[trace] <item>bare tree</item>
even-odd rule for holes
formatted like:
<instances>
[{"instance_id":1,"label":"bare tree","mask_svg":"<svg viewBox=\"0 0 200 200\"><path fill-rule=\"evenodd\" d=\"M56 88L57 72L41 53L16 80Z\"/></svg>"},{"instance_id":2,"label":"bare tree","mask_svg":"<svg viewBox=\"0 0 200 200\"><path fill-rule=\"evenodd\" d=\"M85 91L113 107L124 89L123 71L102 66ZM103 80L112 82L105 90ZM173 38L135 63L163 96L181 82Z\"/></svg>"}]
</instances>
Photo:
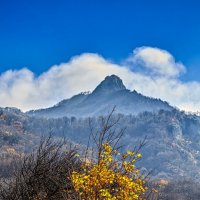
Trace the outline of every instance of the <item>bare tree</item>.
<instances>
[{"instance_id":1,"label":"bare tree","mask_svg":"<svg viewBox=\"0 0 200 200\"><path fill-rule=\"evenodd\" d=\"M73 170L77 170L80 166L80 160L76 156L76 149L69 147L68 150L63 150L66 144L64 140L56 141L52 139L52 136L47 137L49 138L42 139L39 146L37 150L32 152L29 156L25 156L17 171L16 170L12 179L8 181L3 181L0 186L0 200L28 200L39 199L43 200L48 199L48 200L55 199L69 199L67 195L71 195L70 199L76 199L75 192L73 192L73 186L70 179L70 175Z\"/></svg>"}]
</instances>

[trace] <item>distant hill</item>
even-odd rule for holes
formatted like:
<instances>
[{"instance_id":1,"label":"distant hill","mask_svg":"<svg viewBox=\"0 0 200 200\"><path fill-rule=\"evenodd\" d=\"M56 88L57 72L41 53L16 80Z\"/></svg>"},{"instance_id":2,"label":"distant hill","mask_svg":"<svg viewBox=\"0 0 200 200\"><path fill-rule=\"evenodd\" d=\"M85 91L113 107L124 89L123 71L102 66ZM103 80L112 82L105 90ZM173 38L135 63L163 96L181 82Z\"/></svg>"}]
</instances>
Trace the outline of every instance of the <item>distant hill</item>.
<instances>
[{"instance_id":1,"label":"distant hill","mask_svg":"<svg viewBox=\"0 0 200 200\"><path fill-rule=\"evenodd\" d=\"M137 114L146 111L152 112L156 112L160 110L171 110L173 109L168 103L161 100L148 97L142 95L135 91L127 90L120 78L114 75L106 77L96 88L92 93L83 93L76 95L69 99L62 101L56 105L52 107L45 109L36 110L28 112L28 115L38 117L57 118L65 116L72 117L70 116L81 117L88 117L101 115L106 114L115 106L117 107L117 112L125 115L132 114Z\"/></svg>"}]
</instances>

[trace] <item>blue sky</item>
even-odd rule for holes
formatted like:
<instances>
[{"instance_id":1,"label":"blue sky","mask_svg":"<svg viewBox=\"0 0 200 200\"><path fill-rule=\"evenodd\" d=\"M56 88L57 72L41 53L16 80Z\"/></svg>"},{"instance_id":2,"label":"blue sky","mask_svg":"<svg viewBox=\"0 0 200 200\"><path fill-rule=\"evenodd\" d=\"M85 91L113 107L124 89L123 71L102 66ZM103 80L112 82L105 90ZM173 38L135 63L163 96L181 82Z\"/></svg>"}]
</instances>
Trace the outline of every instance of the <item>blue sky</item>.
<instances>
[{"instance_id":1,"label":"blue sky","mask_svg":"<svg viewBox=\"0 0 200 200\"><path fill-rule=\"evenodd\" d=\"M0 107L11 106L26 110L34 109L51 106L62 100L84 91L92 91L106 75L115 74L121 77L128 89L137 91L145 95L161 99L167 101L172 105L187 111L200 111L200 27L200 1L195 0L114 0L30 0L0 0Z\"/></svg>"},{"instance_id":2,"label":"blue sky","mask_svg":"<svg viewBox=\"0 0 200 200\"><path fill-rule=\"evenodd\" d=\"M189 72L183 77L186 80L200 80L199 71L200 73L200 42L199 38L200 32L200 26L199 22L200 16L200 1L186 0L180 2L179 0L168 0L164 1L156 0L100 0L58 0L26 1L20 0L16 1L12 0L1 0L0 4L0 71L2 72L8 69L19 69L25 66L38 74L46 70L51 66L69 60L72 56L80 54L84 52L91 52L98 53L118 63L129 55L135 47L144 46L152 46L167 50L174 55L175 59L184 63Z\"/></svg>"}]
</instances>

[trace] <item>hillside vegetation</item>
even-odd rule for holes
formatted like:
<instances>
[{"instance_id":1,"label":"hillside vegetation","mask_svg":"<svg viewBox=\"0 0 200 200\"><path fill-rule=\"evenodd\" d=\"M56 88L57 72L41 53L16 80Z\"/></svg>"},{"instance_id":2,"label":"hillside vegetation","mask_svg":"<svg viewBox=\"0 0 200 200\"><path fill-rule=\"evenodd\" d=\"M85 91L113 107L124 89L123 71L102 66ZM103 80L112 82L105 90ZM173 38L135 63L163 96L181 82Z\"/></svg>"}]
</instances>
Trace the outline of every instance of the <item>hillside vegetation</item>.
<instances>
[{"instance_id":1,"label":"hillside vegetation","mask_svg":"<svg viewBox=\"0 0 200 200\"><path fill-rule=\"evenodd\" d=\"M46 139L41 140L39 147L31 153L26 155L18 161L18 164L12 175L9 179L5 180L2 179L0 186L0 199L5 200L22 200L31 199L35 200L54 199L70 199L106 200L125 199L130 200L134 199L139 200L153 198L153 193L158 192L153 188L148 187L147 182L147 176L143 175L141 171L134 164L143 156L138 152L143 145L141 142L140 146L132 151L123 152L122 148L119 145L119 141L124 133L124 128L117 132L115 129L119 119L112 118L112 113L106 118L101 118L101 127L98 132L91 130L87 146L84 151L80 151L75 147L69 145L63 140L53 140L52 135ZM95 148L91 150L90 142L95 142ZM77 154L80 152L84 153Z\"/></svg>"}]
</instances>

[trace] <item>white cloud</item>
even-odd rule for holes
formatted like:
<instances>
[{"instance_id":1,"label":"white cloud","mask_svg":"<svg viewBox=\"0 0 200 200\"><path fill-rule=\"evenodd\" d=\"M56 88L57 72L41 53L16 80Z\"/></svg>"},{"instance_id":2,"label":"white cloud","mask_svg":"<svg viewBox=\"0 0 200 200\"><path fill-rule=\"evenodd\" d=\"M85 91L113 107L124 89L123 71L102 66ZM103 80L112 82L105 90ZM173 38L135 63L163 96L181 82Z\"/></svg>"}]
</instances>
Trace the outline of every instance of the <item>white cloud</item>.
<instances>
[{"instance_id":1,"label":"white cloud","mask_svg":"<svg viewBox=\"0 0 200 200\"><path fill-rule=\"evenodd\" d=\"M137 48L133 51L133 55L129 58L129 61L132 61L134 65L140 64L139 65L143 67L144 67L150 71L154 75L160 75L170 77L176 77L180 75L181 73L185 72L185 68L184 65L179 62L177 63L172 55L168 52L164 50L158 49L160 48L146 47L139 47L141 48Z\"/></svg>"},{"instance_id":2,"label":"white cloud","mask_svg":"<svg viewBox=\"0 0 200 200\"><path fill-rule=\"evenodd\" d=\"M79 93L83 91L93 90L107 75L115 74L121 76L125 78L129 70L118 65L113 64L107 61L99 55L95 54L87 54L89 53L72 58L68 63L64 63L56 66L52 66L48 71L42 74L38 77L35 77L31 71L27 69L16 70L14 71L10 70L0 75L0 107L10 106L17 107L23 110L36 109L43 107L47 107L52 105L63 99L68 98L75 94Z\"/></svg>"},{"instance_id":3,"label":"white cloud","mask_svg":"<svg viewBox=\"0 0 200 200\"><path fill-rule=\"evenodd\" d=\"M15 71L10 70L5 72L0 75L0 106L4 107L8 106L17 107L25 111L32 109L36 109L51 106L59 102L60 100L68 98L78 93L85 91L91 91L108 75L115 74L121 77L127 87L132 90L134 89L143 94L165 100L171 104L187 111L200 111L200 83L195 81L185 83L180 81L178 77L184 70L186 68L181 64L176 62L172 55L168 52L157 48L145 47L135 49L131 57L132 61L132 65L137 65L138 61L144 68L148 68L148 73L145 71L135 72L129 69L128 65L123 65L115 64L105 59L97 54L86 53L72 58L69 62L54 66L53 66L46 72L37 77L29 69L13 70Z\"/></svg>"}]
</instances>

